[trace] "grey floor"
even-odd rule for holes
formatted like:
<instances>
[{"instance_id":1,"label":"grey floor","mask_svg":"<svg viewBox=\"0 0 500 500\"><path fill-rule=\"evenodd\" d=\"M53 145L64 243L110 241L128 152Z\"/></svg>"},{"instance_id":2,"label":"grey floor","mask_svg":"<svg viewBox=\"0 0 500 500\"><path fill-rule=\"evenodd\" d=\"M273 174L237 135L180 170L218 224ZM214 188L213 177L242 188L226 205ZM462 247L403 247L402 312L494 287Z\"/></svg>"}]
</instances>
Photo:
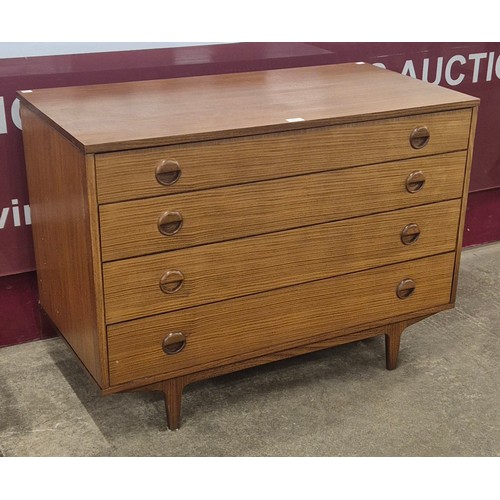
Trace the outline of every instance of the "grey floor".
<instances>
[{"instance_id":1,"label":"grey floor","mask_svg":"<svg viewBox=\"0 0 500 500\"><path fill-rule=\"evenodd\" d=\"M463 251L457 307L412 326L403 335L398 369L389 373L384 367L383 337L307 355L188 386L184 392L182 428L177 431L167 431L162 397L154 393L129 393L102 397L61 339L53 339L0 349L0 455L9 456L392 456L500 456L500 243Z\"/></svg>"}]
</instances>

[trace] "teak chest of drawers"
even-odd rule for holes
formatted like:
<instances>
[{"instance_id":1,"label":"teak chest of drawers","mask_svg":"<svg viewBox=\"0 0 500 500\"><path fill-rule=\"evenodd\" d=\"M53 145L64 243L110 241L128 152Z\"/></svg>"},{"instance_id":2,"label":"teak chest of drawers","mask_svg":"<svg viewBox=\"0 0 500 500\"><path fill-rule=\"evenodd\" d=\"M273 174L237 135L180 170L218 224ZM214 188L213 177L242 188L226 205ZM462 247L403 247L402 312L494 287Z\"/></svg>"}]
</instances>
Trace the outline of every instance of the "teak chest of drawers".
<instances>
[{"instance_id":1,"label":"teak chest of drawers","mask_svg":"<svg viewBox=\"0 0 500 500\"><path fill-rule=\"evenodd\" d=\"M384 334L388 370L396 367L401 333L409 324L454 306L478 99L365 64L343 64L279 70L19 92L41 306L105 394L142 388L164 392L169 428L179 427L182 389L188 383L295 355Z\"/></svg>"}]
</instances>

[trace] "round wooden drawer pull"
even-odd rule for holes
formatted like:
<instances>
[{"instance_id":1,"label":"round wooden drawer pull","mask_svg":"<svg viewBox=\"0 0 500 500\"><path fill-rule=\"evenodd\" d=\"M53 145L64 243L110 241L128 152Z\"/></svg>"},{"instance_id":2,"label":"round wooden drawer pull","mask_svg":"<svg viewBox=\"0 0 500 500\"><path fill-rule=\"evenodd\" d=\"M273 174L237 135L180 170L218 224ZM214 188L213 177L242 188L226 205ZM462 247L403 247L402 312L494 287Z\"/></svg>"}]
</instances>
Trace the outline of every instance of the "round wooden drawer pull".
<instances>
[{"instance_id":1,"label":"round wooden drawer pull","mask_svg":"<svg viewBox=\"0 0 500 500\"><path fill-rule=\"evenodd\" d=\"M164 273L160 279L160 288L164 293L169 294L176 293L181 289L183 285L184 279L182 272L175 270L169 270Z\"/></svg>"},{"instance_id":2,"label":"round wooden drawer pull","mask_svg":"<svg viewBox=\"0 0 500 500\"><path fill-rule=\"evenodd\" d=\"M418 127L414 129L410 135L410 143L413 149L420 149L426 146L430 139L430 133L427 127L423 126L424 127Z\"/></svg>"},{"instance_id":3,"label":"round wooden drawer pull","mask_svg":"<svg viewBox=\"0 0 500 500\"><path fill-rule=\"evenodd\" d=\"M164 235L168 236L175 235L182 227L183 223L183 219L181 213L177 211L165 211L160 217L158 221L158 228L160 232Z\"/></svg>"},{"instance_id":4,"label":"round wooden drawer pull","mask_svg":"<svg viewBox=\"0 0 500 500\"><path fill-rule=\"evenodd\" d=\"M409 193L415 193L419 191L424 187L426 180L424 175L422 171L414 171L407 176L406 183L406 188Z\"/></svg>"},{"instance_id":5,"label":"round wooden drawer pull","mask_svg":"<svg viewBox=\"0 0 500 500\"><path fill-rule=\"evenodd\" d=\"M403 279L398 285L396 289L396 294L398 298L402 299L406 299L408 298L414 293L416 285L414 280L412 279Z\"/></svg>"},{"instance_id":6,"label":"round wooden drawer pull","mask_svg":"<svg viewBox=\"0 0 500 500\"><path fill-rule=\"evenodd\" d=\"M412 223L405 226L401 232L401 242L406 245L410 245L416 243L420 236L421 232L419 227L416 223Z\"/></svg>"},{"instance_id":7,"label":"round wooden drawer pull","mask_svg":"<svg viewBox=\"0 0 500 500\"><path fill-rule=\"evenodd\" d=\"M186 344L186 339L183 333L179 332L170 332L164 339L162 343L162 348L166 355L171 355L176 354L182 351Z\"/></svg>"},{"instance_id":8,"label":"round wooden drawer pull","mask_svg":"<svg viewBox=\"0 0 500 500\"><path fill-rule=\"evenodd\" d=\"M175 160L162 160L158 166L155 171L155 175L157 182L163 185L168 186L175 184L179 179L181 175L181 171L179 163Z\"/></svg>"}]
</instances>

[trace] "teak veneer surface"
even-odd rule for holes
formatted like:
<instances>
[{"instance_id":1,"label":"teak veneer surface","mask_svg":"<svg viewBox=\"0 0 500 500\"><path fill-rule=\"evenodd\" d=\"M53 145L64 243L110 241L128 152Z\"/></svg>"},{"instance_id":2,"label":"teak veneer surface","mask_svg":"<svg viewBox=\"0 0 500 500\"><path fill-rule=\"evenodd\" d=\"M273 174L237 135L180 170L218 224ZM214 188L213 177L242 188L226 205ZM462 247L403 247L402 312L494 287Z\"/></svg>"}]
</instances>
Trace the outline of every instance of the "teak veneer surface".
<instances>
[{"instance_id":1,"label":"teak veneer surface","mask_svg":"<svg viewBox=\"0 0 500 500\"><path fill-rule=\"evenodd\" d=\"M260 349L274 347L278 350L282 342L311 338L316 335L399 315L449 303L454 263L454 252L441 255L313 282L159 315L109 326L108 333L111 384L117 384L162 373L168 378L211 367L213 362L221 362L236 356L240 359L258 356ZM162 341L170 332L182 332L186 337L186 347L181 353L166 356L162 349ZM395 290L398 283L409 276L416 281L416 289L411 298L404 300L397 298Z\"/></svg>"},{"instance_id":2,"label":"teak veneer surface","mask_svg":"<svg viewBox=\"0 0 500 500\"><path fill-rule=\"evenodd\" d=\"M366 64L352 63L266 71L64 88L19 91L41 306L105 394L142 388L164 392L170 428L180 426L182 388L188 383L314 350L383 334L386 338L386 368L395 369L402 331L413 322L454 306L479 99ZM164 185L171 171L156 179L156 170L179 165L174 184ZM421 233L418 241L401 240L402 228L412 235L417 223ZM173 231L172 214L184 222L174 235L163 235ZM174 293L159 282L174 275Z\"/></svg>"},{"instance_id":3,"label":"teak veneer surface","mask_svg":"<svg viewBox=\"0 0 500 500\"><path fill-rule=\"evenodd\" d=\"M35 252L40 303L58 329L63 332L66 339L89 372L101 386L107 386L107 359L102 296L101 268L99 257L95 180L93 158L87 157L70 142L29 109L22 107L21 112L24 131L24 140Z\"/></svg>"},{"instance_id":4,"label":"teak veneer surface","mask_svg":"<svg viewBox=\"0 0 500 500\"><path fill-rule=\"evenodd\" d=\"M318 225L227 242L202 246L104 264L104 288L107 322L112 323L268 290L413 259L454 250L461 204L459 199L440 203L337 222ZM166 294L161 291L159 281L164 272L171 269L180 270L184 276L184 283L177 293ZM417 223L422 234L414 244L404 245L401 241L401 231L409 223Z\"/></svg>"},{"instance_id":5,"label":"teak veneer surface","mask_svg":"<svg viewBox=\"0 0 500 500\"><path fill-rule=\"evenodd\" d=\"M460 197L462 193L466 152L448 154L299 176L247 184L102 205L100 209L102 255L103 261L108 261L270 232L309 225ZM183 225L180 231L172 236L164 236L158 229L158 218L166 211L179 211L183 218ZM420 170L424 173L426 180L424 188L414 194L406 191L405 183L409 173Z\"/></svg>"},{"instance_id":6,"label":"teak veneer surface","mask_svg":"<svg viewBox=\"0 0 500 500\"><path fill-rule=\"evenodd\" d=\"M454 304L456 297L458 282L458 276L460 264L463 236L465 225L467 205L472 164L475 137L478 117L478 108L476 107L472 109L469 141L467 153L466 169L462 194L462 201L460 218L460 222L458 230L456 249L456 259L454 273L454 277L451 300Z\"/></svg>"},{"instance_id":7,"label":"teak veneer surface","mask_svg":"<svg viewBox=\"0 0 500 500\"><path fill-rule=\"evenodd\" d=\"M453 151L466 150L469 138L468 133L471 113L470 109L435 113L352 124L293 131L286 133L277 133L233 139L229 139L96 155L96 171L99 203L113 202L279 178L283 177L408 158L426 156ZM181 174L179 180L172 185L166 186L158 184L155 175L155 170L162 160L173 160L179 163ZM431 138L425 148L412 149L409 139L411 132L420 125L428 128Z\"/></svg>"},{"instance_id":8,"label":"teak veneer surface","mask_svg":"<svg viewBox=\"0 0 500 500\"><path fill-rule=\"evenodd\" d=\"M86 152L100 152L222 138L300 128L305 128L434 111L464 108L477 104L478 100L467 95L427 83L367 64L348 64L332 65L135 82L35 90L17 93L25 103L49 120L55 127ZM304 121L286 122L298 118Z\"/></svg>"}]
</instances>

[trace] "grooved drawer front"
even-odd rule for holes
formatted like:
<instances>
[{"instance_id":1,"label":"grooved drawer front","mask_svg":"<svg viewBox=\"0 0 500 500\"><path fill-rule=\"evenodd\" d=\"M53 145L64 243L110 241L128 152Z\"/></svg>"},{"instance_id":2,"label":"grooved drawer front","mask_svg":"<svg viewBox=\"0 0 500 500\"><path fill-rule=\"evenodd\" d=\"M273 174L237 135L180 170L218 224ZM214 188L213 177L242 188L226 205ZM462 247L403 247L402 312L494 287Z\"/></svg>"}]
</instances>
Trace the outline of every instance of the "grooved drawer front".
<instances>
[{"instance_id":1,"label":"grooved drawer front","mask_svg":"<svg viewBox=\"0 0 500 500\"><path fill-rule=\"evenodd\" d=\"M99 203L105 203L257 181L360 165L467 149L471 110L462 110L359 123L353 125L329 127L241 138L96 155L96 166L98 197ZM170 186L159 185L155 177L155 170L161 161L173 159L179 162L182 173L178 181ZM413 129L424 125L430 130L430 141L423 149L412 149L409 139Z\"/></svg>"},{"instance_id":2,"label":"grooved drawer front","mask_svg":"<svg viewBox=\"0 0 500 500\"><path fill-rule=\"evenodd\" d=\"M293 228L456 198L462 195L466 152L458 152L442 155L293 177L282 179L127 202L109 204L100 207L102 258L107 261L142 255ZM181 212L183 220L183 227L174 236L165 236L158 230L158 220L165 211ZM420 170L424 173L426 181L423 189L416 193L408 193L405 183L410 173Z\"/></svg>"},{"instance_id":3,"label":"grooved drawer front","mask_svg":"<svg viewBox=\"0 0 500 500\"><path fill-rule=\"evenodd\" d=\"M454 252L431 257L262 293L109 326L108 341L111 385L154 375L175 376L231 362L235 359L248 359L274 347L278 350L284 349L287 343L299 340L313 340L314 336L330 332L339 334L344 329L419 311L449 303L455 256ZM162 349L162 341L171 332L182 332L187 339L185 349L176 354L166 355ZM396 297L396 287L402 280L412 278L417 283L413 295L403 300Z\"/></svg>"},{"instance_id":4,"label":"grooved drawer front","mask_svg":"<svg viewBox=\"0 0 500 500\"><path fill-rule=\"evenodd\" d=\"M434 204L270 234L174 251L161 254L118 261L104 264L104 290L107 322L112 323L216 301L352 272L454 250L456 242L461 199ZM161 276L168 270L179 270L185 278L181 287L176 293L162 293L159 284ZM402 243L401 234L404 227L412 223L418 225L421 234L416 242L408 245Z\"/></svg>"}]
</instances>

